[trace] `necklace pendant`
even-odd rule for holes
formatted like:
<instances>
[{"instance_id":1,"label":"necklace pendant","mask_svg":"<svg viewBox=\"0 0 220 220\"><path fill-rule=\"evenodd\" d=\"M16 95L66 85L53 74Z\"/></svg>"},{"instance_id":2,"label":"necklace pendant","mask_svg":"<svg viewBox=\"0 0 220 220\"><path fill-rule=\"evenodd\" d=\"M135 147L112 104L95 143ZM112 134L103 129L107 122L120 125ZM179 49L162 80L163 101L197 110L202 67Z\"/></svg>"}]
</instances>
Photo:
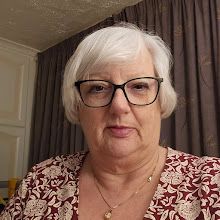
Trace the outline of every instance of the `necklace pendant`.
<instances>
[{"instance_id":1,"label":"necklace pendant","mask_svg":"<svg viewBox=\"0 0 220 220\"><path fill-rule=\"evenodd\" d=\"M149 178L148 176L147 182L151 182L152 180L152 176L150 176Z\"/></svg>"},{"instance_id":2,"label":"necklace pendant","mask_svg":"<svg viewBox=\"0 0 220 220\"><path fill-rule=\"evenodd\" d=\"M112 210L111 209L105 213L104 216L104 220L112 219L111 218L112 214Z\"/></svg>"}]
</instances>

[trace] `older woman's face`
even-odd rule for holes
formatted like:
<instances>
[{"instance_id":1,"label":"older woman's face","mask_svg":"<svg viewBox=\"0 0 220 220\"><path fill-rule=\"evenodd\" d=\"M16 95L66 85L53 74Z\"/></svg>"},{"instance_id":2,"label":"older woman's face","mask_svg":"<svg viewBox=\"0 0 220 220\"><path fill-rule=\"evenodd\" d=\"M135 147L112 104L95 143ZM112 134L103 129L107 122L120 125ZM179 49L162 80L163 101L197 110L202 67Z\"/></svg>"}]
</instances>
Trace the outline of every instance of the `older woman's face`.
<instances>
[{"instance_id":1,"label":"older woman's face","mask_svg":"<svg viewBox=\"0 0 220 220\"><path fill-rule=\"evenodd\" d=\"M160 123L161 119L160 114L160 108L158 100L149 105L141 106L131 105L126 99L122 90L121 89L117 89L111 104L105 107L95 108L88 107L84 105L81 105L79 112L80 123L84 132L86 138L91 152L97 155L107 155L119 158L127 156L133 153L140 153L148 151L158 146L160 131ZM113 83L118 84L122 84L133 78L150 76L154 77L155 75L151 57L149 53L146 51L138 56L133 62L121 65L107 65L103 68L100 68L91 75L89 79L98 79L111 81Z\"/></svg>"}]
</instances>

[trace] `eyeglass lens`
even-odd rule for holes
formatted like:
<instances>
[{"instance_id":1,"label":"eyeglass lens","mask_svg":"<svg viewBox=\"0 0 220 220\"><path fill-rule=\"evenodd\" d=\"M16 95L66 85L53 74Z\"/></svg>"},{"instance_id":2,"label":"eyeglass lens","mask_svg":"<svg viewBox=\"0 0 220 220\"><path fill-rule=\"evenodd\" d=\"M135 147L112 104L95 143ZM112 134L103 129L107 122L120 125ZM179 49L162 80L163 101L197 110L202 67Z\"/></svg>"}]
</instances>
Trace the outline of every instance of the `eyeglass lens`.
<instances>
[{"instance_id":1,"label":"eyeglass lens","mask_svg":"<svg viewBox=\"0 0 220 220\"><path fill-rule=\"evenodd\" d=\"M122 89L126 98L129 103L136 105L145 105L150 104L155 101L158 93L159 87L159 81L154 78L136 78L138 79L133 79L121 85L116 85L110 82L105 81L101 80L91 80L83 81L80 85L80 91L81 97L85 105L92 107L100 107L108 105L112 101L114 94L118 87Z\"/></svg>"}]
</instances>

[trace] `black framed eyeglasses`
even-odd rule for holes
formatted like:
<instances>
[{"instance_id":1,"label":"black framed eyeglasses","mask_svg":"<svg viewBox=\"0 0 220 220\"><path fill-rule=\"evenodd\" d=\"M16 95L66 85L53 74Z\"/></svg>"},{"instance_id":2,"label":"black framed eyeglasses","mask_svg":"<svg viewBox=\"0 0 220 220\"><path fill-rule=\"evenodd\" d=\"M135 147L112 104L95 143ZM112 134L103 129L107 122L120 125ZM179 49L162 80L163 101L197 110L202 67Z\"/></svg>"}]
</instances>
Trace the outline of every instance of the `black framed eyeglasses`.
<instances>
[{"instance_id":1,"label":"black framed eyeglasses","mask_svg":"<svg viewBox=\"0 0 220 220\"><path fill-rule=\"evenodd\" d=\"M115 84L109 81L103 80L81 80L74 83L77 89L84 104L89 107L103 107L109 105L112 101L115 93L117 89L122 89L123 92L128 102L134 105L143 106L152 104L156 99L159 93L160 85L163 81L163 78L151 77L142 77L138 78L134 78L122 84Z\"/></svg>"}]
</instances>

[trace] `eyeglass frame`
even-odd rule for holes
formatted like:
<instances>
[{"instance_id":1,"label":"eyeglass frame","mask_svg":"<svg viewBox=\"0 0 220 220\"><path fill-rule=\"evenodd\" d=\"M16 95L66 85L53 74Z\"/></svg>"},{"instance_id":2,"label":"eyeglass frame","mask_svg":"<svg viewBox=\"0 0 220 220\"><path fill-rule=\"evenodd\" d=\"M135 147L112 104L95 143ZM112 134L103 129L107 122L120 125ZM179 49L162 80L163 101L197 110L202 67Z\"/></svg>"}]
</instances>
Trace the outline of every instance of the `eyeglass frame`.
<instances>
[{"instance_id":1,"label":"eyeglass frame","mask_svg":"<svg viewBox=\"0 0 220 220\"><path fill-rule=\"evenodd\" d=\"M129 103L133 105L140 106L144 106L152 104L157 99L159 92L161 83L163 82L163 78L157 77L137 77L139 78L134 78L129 80L126 82L122 84L115 84L107 80L92 79L90 80L80 80L75 82L74 85L77 89L77 91L78 91L82 101L87 107L96 108L105 107L111 104L114 97L115 93L117 89L121 89L122 90L127 101ZM145 79L143 78L151 79L155 79L157 82L158 83L158 87L156 95L153 101L149 103L145 104L135 104L131 102L128 98L125 89L125 85L129 82L138 79ZM99 81L106 82L110 83L113 87L113 90L112 95L110 100L107 104L100 106L91 106L85 103L82 96L80 89L80 85L85 82L87 82L88 81Z\"/></svg>"}]
</instances>

